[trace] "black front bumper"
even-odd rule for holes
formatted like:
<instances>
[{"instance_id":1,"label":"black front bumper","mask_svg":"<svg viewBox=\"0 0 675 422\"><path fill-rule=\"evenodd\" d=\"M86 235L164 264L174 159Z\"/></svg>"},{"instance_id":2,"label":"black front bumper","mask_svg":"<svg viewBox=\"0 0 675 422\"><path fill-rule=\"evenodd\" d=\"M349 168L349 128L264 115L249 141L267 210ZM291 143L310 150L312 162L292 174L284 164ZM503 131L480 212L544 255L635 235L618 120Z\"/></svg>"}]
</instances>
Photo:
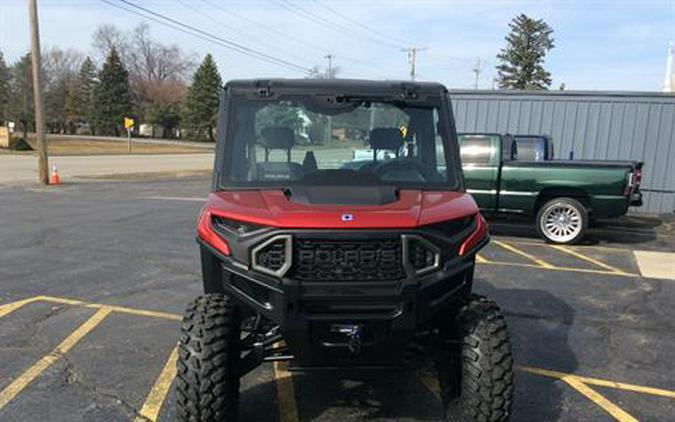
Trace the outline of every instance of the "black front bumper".
<instances>
[{"instance_id":1,"label":"black front bumper","mask_svg":"<svg viewBox=\"0 0 675 422\"><path fill-rule=\"evenodd\" d=\"M414 335L441 312L447 311L472 289L475 252L463 258L446 252L435 271L420 275L407 271L407 277L393 281L342 281L338 282L318 281L301 281L288 277L277 278L250 269L250 265L230 256L223 256L207 244L200 241L206 291L222 291L234 297L245 310L261 314L279 326L297 365L305 367L355 365L387 365L398 364L405 360L406 349ZM358 355L349 349L349 338L335 329L343 323L362 327L362 346Z\"/></svg>"}]
</instances>

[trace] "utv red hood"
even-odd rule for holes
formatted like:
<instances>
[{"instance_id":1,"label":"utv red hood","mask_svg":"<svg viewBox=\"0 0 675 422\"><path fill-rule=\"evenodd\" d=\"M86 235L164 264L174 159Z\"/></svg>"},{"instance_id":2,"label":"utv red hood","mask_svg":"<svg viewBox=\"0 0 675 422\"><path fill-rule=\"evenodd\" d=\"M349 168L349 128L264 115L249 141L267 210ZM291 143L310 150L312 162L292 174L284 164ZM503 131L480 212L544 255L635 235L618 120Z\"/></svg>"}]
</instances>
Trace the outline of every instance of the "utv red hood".
<instances>
[{"instance_id":1,"label":"utv red hood","mask_svg":"<svg viewBox=\"0 0 675 422\"><path fill-rule=\"evenodd\" d=\"M423 225L451 219L456 219L476 214L478 210L476 204L470 195L460 192L408 190L401 190L397 201L383 205L312 205L293 202L280 190L255 190L253 191L222 191L210 194L207 203L208 211L215 215L261 225L283 228L350 229L412 228ZM345 214L352 215L351 221L342 221Z\"/></svg>"}]
</instances>

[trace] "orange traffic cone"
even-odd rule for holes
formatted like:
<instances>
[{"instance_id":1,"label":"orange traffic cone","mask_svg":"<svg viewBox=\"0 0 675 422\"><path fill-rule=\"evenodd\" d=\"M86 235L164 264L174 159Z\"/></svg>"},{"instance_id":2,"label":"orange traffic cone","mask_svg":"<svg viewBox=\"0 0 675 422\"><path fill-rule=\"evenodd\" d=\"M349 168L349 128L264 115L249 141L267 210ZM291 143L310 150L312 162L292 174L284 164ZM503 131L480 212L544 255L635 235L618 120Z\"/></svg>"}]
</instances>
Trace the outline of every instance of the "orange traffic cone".
<instances>
[{"instance_id":1,"label":"orange traffic cone","mask_svg":"<svg viewBox=\"0 0 675 422\"><path fill-rule=\"evenodd\" d=\"M59 173L57 169L57 167L54 163L53 168L53 170L51 174L50 183L52 185L57 185L61 184L61 181Z\"/></svg>"}]
</instances>

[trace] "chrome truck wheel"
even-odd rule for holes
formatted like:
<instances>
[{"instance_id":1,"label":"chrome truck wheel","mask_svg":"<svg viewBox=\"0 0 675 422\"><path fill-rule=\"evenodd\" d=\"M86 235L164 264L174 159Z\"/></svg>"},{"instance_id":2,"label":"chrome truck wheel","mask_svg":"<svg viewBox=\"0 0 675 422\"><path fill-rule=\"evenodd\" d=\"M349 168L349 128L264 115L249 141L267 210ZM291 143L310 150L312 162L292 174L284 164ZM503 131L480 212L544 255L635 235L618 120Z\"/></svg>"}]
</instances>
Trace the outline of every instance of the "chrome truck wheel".
<instances>
[{"instance_id":1,"label":"chrome truck wheel","mask_svg":"<svg viewBox=\"0 0 675 422\"><path fill-rule=\"evenodd\" d=\"M551 243L564 244L571 244L576 243L582 239L587 228L588 222L588 214L584 206L576 200L571 198L554 198L543 205L538 211L536 220L538 233L547 241Z\"/></svg>"}]
</instances>

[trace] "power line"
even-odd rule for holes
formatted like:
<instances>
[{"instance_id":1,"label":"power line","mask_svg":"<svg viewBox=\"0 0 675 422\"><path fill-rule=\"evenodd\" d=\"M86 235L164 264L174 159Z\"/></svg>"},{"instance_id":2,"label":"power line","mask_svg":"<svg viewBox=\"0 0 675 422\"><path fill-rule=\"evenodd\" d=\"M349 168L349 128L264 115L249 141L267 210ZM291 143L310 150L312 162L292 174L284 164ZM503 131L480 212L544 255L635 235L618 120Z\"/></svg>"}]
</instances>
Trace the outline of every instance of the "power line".
<instances>
[{"instance_id":1,"label":"power line","mask_svg":"<svg viewBox=\"0 0 675 422\"><path fill-rule=\"evenodd\" d=\"M297 43L316 50L324 54L327 50L323 47L307 41L301 38L279 30L271 26L262 23L230 9L224 7L219 3L208 0L200 0L203 2L226 13L246 21L267 31L283 37L289 38Z\"/></svg>"},{"instance_id":2,"label":"power line","mask_svg":"<svg viewBox=\"0 0 675 422\"><path fill-rule=\"evenodd\" d=\"M399 38L388 35L373 28L354 19L349 16L344 14L322 2L318 0L314 0L315 3L327 10L333 14L354 25L360 28L364 31L369 32L379 37L389 44L398 48L404 45L408 44L408 42Z\"/></svg>"},{"instance_id":3,"label":"power line","mask_svg":"<svg viewBox=\"0 0 675 422\"><path fill-rule=\"evenodd\" d=\"M233 26L226 23L219 19L200 10L192 5L192 4L182 0L176 0L186 8L203 17L212 21L216 23L220 26L227 28L237 33L246 37L250 37L250 35L243 31ZM308 63L306 57L302 57L288 52L284 52L286 56L292 57L302 62ZM278 47L264 41L257 40L257 43L268 47L273 49L280 50Z\"/></svg>"},{"instance_id":4,"label":"power line","mask_svg":"<svg viewBox=\"0 0 675 422\"><path fill-rule=\"evenodd\" d=\"M303 18L340 34L358 38L360 41L364 38L370 41L385 45L403 51L408 51L412 68L415 68L414 60L411 56L413 55L409 48L405 47L406 42L400 43L394 38L372 28L342 13L323 3L318 0L313 0L316 4L328 10L334 14L366 31L371 32L379 36L377 39L370 36L362 36L354 32L354 30L341 24L336 23L306 9L289 0L268 0L271 2ZM466 63L471 61L472 59L468 57L457 57L442 55L443 59L457 61ZM411 69L411 77L414 77L415 69ZM415 54L425 49L416 48ZM341 56L343 60L348 61L348 58Z\"/></svg>"},{"instance_id":5,"label":"power line","mask_svg":"<svg viewBox=\"0 0 675 422\"><path fill-rule=\"evenodd\" d=\"M240 53L275 65L305 72L311 71L311 69L257 50L232 41L215 35L211 33L169 17L141 6L137 5L126 0L118 0L118 1L145 13L145 14L134 11L108 0L100 0L103 2L112 6L143 17L151 20L155 22L181 31ZM156 17L162 20L155 19L152 17Z\"/></svg>"},{"instance_id":6,"label":"power line","mask_svg":"<svg viewBox=\"0 0 675 422\"><path fill-rule=\"evenodd\" d=\"M270 1L287 10L297 15L320 25L342 35L350 36L355 38L364 39L383 45L398 49L402 46L390 42L370 37L359 35L349 28L329 20L298 5L287 0L270 0Z\"/></svg>"},{"instance_id":7,"label":"power line","mask_svg":"<svg viewBox=\"0 0 675 422\"><path fill-rule=\"evenodd\" d=\"M272 34L286 38L296 43L312 49L324 55L329 52L325 47L311 42L287 32L282 31L274 27L255 20L224 6L217 2L209 0L200 0L204 3L227 14L239 19L243 20ZM363 68L368 68L377 72L382 76L381 69L365 61L352 57L341 54L340 57L342 61L351 63Z\"/></svg>"}]
</instances>

